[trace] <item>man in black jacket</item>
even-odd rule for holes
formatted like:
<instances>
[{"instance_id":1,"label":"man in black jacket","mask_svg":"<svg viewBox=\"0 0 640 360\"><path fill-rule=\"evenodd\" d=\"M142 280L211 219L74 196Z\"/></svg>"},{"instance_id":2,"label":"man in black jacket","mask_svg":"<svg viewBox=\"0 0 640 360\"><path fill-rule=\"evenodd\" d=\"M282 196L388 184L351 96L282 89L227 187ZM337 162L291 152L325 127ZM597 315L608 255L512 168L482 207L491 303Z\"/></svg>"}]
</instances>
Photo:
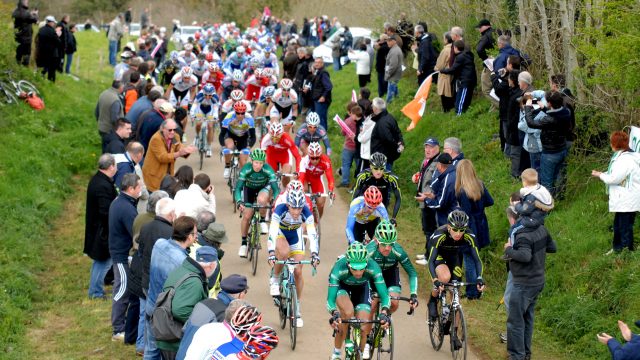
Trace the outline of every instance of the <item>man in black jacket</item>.
<instances>
[{"instance_id":1,"label":"man in black jacket","mask_svg":"<svg viewBox=\"0 0 640 360\"><path fill-rule=\"evenodd\" d=\"M56 19L52 16L45 17L46 25L41 28L40 29L37 36L36 59L36 63L39 68L42 68L41 75L47 74L47 79L55 83L56 71L60 65L60 60L63 55L62 46L62 42L60 38L62 32L61 28L56 26Z\"/></svg>"},{"instance_id":2,"label":"man in black jacket","mask_svg":"<svg viewBox=\"0 0 640 360\"><path fill-rule=\"evenodd\" d=\"M556 253L556 245L544 225L540 225L536 227L524 227L516 233L513 242L509 241L504 244L504 256L508 259L512 280L512 288L508 300L507 339L507 349L510 360L522 360L531 358L531 344L533 333L535 304L539 295L544 288L545 280L545 267L546 253Z\"/></svg>"},{"instance_id":3,"label":"man in black jacket","mask_svg":"<svg viewBox=\"0 0 640 360\"><path fill-rule=\"evenodd\" d=\"M510 55L507 60L507 66L499 73L491 72L491 78L492 86L496 94L499 98L499 136L501 145L500 149L505 152L506 156L510 156L506 149L506 126L507 122L510 90L508 82L509 73L513 71L520 71L520 58L515 55Z\"/></svg>"},{"instance_id":4,"label":"man in black jacket","mask_svg":"<svg viewBox=\"0 0 640 360\"><path fill-rule=\"evenodd\" d=\"M386 58L388 53L390 49L387 43L388 35L382 34L378 42L374 44L374 49L376 49L375 62L375 69L378 75L378 93L379 97L383 97L386 94L388 85L384 79L385 73Z\"/></svg>"},{"instance_id":5,"label":"man in black jacket","mask_svg":"<svg viewBox=\"0 0 640 360\"><path fill-rule=\"evenodd\" d=\"M375 124L371 135L370 150L371 154L378 152L384 154L387 158L386 170L392 171L393 162L399 158L404 148L404 142L402 134L396 120L386 109L386 104L383 98L374 98L372 102L373 115L371 119Z\"/></svg>"},{"instance_id":6,"label":"man in black jacket","mask_svg":"<svg viewBox=\"0 0 640 360\"><path fill-rule=\"evenodd\" d=\"M85 236L83 253L90 257L93 261L90 277L89 289L88 294L89 298L105 298L103 286L105 276L112 265L108 247L109 226L108 225L109 208L111 203L117 196L117 192L113 178L117 170L114 157L110 154L102 154L98 161L98 170L95 175L91 178L87 188L85 224Z\"/></svg>"},{"instance_id":7,"label":"man in black jacket","mask_svg":"<svg viewBox=\"0 0 640 360\"><path fill-rule=\"evenodd\" d=\"M476 51L482 62L489 58L487 51L495 48L495 42L493 38L493 30L490 21L486 19L482 19L475 28L480 32L481 36L476 47ZM482 93L490 100L494 107L498 107L499 105L498 101L489 95L492 89L492 85L490 75L491 71L483 64L483 70L481 74L481 81Z\"/></svg>"},{"instance_id":8,"label":"man in black jacket","mask_svg":"<svg viewBox=\"0 0 640 360\"><path fill-rule=\"evenodd\" d=\"M456 99L455 104L456 114L460 115L467 110L470 105L473 94L473 91L477 83L477 79L474 62L474 55L467 49L463 40L456 40L453 45L455 56L454 64L449 68L441 70L442 74L454 74L454 81L456 85Z\"/></svg>"},{"instance_id":9,"label":"man in black jacket","mask_svg":"<svg viewBox=\"0 0 640 360\"><path fill-rule=\"evenodd\" d=\"M16 61L20 64L27 66L29 65L31 52L31 48L33 33L32 27L38 20L38 10L29 11L28 0L19 0L16 8L12 14L14 21L15 40L18 44L16 51Z\"/></svg>"},{"instance_id":10,"label":"man in black jacket","mask_svg":"<svg viewBox=\"0 0 640 360\"><path fill-rule=\"evenodd\" d=\"M298 109L308 108L313 109L313 102L312 104L310 93L304 93L303 90L309 81L310 73L310 68L313 62L311 54L306 47L299 47L296 51L298 59L296 65L294 78L292 78L293 82L293 88L299 96L299 100Z\"/></svg>"},{"instance_id":11,"label":"man in black jacket","mask_svg":"<svg viewBox=\"0 0 640 360\"><path fill-rule=\"evenodd\" d=\"M438 55L435 50L432 42L433 40L427 30L423 25L416 25L414 31L415 37L419 42L417 51L418 57L418 68L417 72L418 80L418 86L420 86L427 76L433 73Z\"/></svg>"},{"instance_id":12,"label":"man in black jacket","mask_svg":"<svg viewBox=\"0 0 640 360\"><path fill-rule=\"evenodd\" d=\"M314 105L314 112L316 112L320 118L320 124L327 130L329 129L327 120L328 110L332 100L332 90L333 86L331 82L329 73L325 70L323 58L319 57L314 60L313 67L313 73L311 95Z\"/></svg>"}]
</instances>

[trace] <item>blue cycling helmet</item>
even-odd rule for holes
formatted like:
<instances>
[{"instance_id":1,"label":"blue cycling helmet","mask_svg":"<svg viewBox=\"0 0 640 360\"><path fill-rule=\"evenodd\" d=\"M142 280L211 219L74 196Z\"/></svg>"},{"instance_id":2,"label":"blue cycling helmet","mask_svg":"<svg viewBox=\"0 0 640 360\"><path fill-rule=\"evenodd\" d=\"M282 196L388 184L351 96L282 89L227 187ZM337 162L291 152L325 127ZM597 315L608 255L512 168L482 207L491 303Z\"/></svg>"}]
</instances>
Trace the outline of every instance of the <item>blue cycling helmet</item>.
<instances>
[{"instance_id":1,"label":"blue cycling helmet","mask_svg":"<svg viewBox=\"0 0 640 360\"><path fill-rule=\"evenodd\" d=\"M211 84L207 83L203 88L203 93L206 95L214 95L215 93L215 87Z\"/></svg>"},{"instance_id":2,"label":"blue cycling helmet","mask_svg":"<svg viewBox=\"0 0 640 360\"><path fill-rule=\"evenodd\" d=\"M173 61L178 60L179 56L179 53L175 50L170 53L170 59Z\"/></svg>"},{"instance_id":3,"label":"blue cycling helmet","mask_svg":"<svg viewBox=\"0 0 640 360\"><path fill-rule=\"evenodd\" d=\"M271 97L274 95L275 91L275 87L273 86L268 86L263 89L263 93L264 97Z\"/></svg>"},{"instance_id":4,"label":"blue cycling helmet","mask_svg":"<svg viewBox=\"0 0 640 360\"><path fill-rule=\"evenodd\" d=\"M305 206L306 201L304 193L302 190L295 190L293 189L288 191L287 196L287 204L292 207L295 208L301 208Z\"/></svg>"}]
</instances>

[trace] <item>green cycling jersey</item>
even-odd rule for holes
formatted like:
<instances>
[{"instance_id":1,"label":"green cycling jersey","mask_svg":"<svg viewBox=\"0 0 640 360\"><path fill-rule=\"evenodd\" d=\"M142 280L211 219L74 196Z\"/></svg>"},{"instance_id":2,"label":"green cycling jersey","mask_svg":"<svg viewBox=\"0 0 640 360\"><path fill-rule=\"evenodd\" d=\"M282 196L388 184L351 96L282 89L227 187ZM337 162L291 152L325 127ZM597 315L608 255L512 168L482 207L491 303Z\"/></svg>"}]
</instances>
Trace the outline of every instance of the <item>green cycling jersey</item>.
<instances>
[{"instance_id":1,"label":"green cycling jersey","mask_svg":"<svg viewBox=\"0 0 640 360\"><path fill-rule=\"evenodd\" d=\"M380 299L382 308L390 309L390 300L386 284L382 275L382 271L380 267L373 259L369 258L364 272L362 278L356 278L351 274L346 257L342 257L337 260L332 269L329 278L329 283L327 301L327 310L331 313L337 309L336 304L336 299L340 283L350 286L366 286L371 281L375 284L376 290ZM354 306L359 304L353 304Z\"/></svg>"},{"instance_id":2,"label":"green cycling jersey","mask_svg":"<svg viewBox=\"0 0 640 360\"><path fill-rule=\"evenodd\" d=\"M368 254L369 252L370 259L373 259L380 267L383 271L396 266L399 263L407 273L409 277L410 291L411 294L417 294L418 286L418 281L417 272L411 262L411 261L406 252L398 243L393 243L389 255L385 257L378 249L378 243L375 241L371 241L366 247Z\"/></svg>"},{"instance_id":3,"label":"green cycling jersey","mask_svg":"<svg viewBox=\"0 0 640 360\"><path fill-rule=\"evenodd\" d=\"M238 182L235 189L234 196L236 202L241 202L243 197L243 191L245 187L256 190L270 186L273 192L273 197L276 198L280 191L275 173L269 165L265 163L260 172L255 172L253 169L252 162L247 162L240 171L238 178Z\"/></svg>"}]
</instances>

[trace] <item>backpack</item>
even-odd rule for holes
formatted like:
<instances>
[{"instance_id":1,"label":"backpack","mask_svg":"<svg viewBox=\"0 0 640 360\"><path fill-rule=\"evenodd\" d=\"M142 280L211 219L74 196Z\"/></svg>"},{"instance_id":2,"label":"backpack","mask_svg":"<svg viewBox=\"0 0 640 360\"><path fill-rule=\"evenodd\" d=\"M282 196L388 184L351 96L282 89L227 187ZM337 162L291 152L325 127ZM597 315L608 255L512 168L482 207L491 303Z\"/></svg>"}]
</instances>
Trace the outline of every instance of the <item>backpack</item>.
<instances>
[{"instance_id":1,"label":"backpack","mask_svg":"<svg viewBox=\"0 0 640 360\"><path fill-rule=\"evenodd\" d=\"M45 106L44 102L39 96L32 92L27 93L23 93L19 96L33 109L38 111L42 110L46 107Z\"/></svg>"},{"instance_id":2,"label":"backpack","mask_svg":"<svg viewBox=\"0 0 640 360\"><path fill-rule=\"evenodd\" d=\"M177 281L175 285L164 291L159 294L156 301L154 310L151 316L151 329L156 339L160 341L173 342L180 340L183 335L183 328L184 324L173 318L172 309L172 303L175 293L175 289L184 283L188 279L192 277L198 277L198 274L190 273L185 275Z\"/></svg>"},{"instance_id":3,"label":"backpack","mask_svg":"<svg viewBox=\"0 0 640 360\"><path fill-rule=\"evenodd\" d=\"M521 67L526 70L527 70L532 66L533 62L529 55L518 49L516 49L520 58L521 63Z\"/></svg>"}]
</instances>

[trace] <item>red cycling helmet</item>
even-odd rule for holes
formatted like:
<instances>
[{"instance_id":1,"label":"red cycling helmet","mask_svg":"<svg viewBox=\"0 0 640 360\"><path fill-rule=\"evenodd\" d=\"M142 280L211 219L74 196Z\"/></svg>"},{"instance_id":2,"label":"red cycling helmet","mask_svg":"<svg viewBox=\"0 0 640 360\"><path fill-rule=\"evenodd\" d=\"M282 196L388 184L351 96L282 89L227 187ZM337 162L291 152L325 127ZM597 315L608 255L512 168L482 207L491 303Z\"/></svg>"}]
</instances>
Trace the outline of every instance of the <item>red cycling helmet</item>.
<instances>
[{"instance_id":1,"label":"red cycling helmet","mask_svg":"<svg viewBox=\"0 0 640 360\"><path fill-rule=\"evenodd\" d=\"M245 103L241 101L237 101L233 106L234 111L237 113L245 113L247 109L247 107Z\"/></svg>"},{"instance_id":2,"label":"red cycling helmet","mask_svg":"<svg viewBox=\"0 0 640 360\"><path fill-rule=\"evenodd\" d=\"M212 53L207 53L205 56L205 60L210 63L214 60L214 57Z\"/></svg>"},{"instance_id":3,"label":"red cycling helmet","mask_svg":"<svg viewBox=\"0 0 640 360\"><path fill-rule=\"evenodd\" d=\"M364 200L366 205L372 208L376 208L382 201L382 195L379 189L375 186L369 186L364 193Z\"/></svg>"},{"instance_id":4,"label":"red cycling helmet","mask_svg":"<svg viewBox=\"0 0 640 360\"><path fill-rule=\"evenodd\" d=\"M262 357L269 354L274 349L277 347L279 340L275 330L271 327L257 324L252 326L248 333L248 339L244 347L243 352L245 352L256 357Z\"/></svg>"}]
</instances>

